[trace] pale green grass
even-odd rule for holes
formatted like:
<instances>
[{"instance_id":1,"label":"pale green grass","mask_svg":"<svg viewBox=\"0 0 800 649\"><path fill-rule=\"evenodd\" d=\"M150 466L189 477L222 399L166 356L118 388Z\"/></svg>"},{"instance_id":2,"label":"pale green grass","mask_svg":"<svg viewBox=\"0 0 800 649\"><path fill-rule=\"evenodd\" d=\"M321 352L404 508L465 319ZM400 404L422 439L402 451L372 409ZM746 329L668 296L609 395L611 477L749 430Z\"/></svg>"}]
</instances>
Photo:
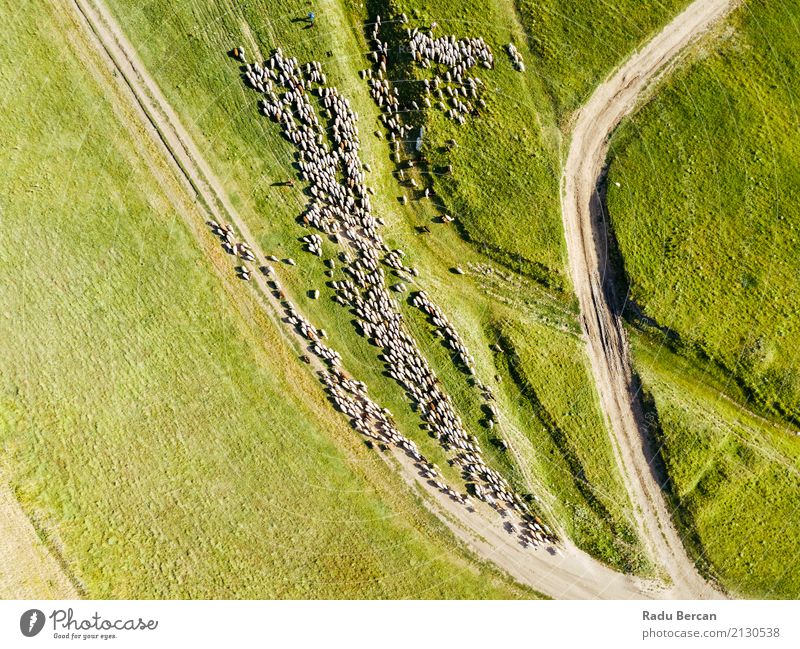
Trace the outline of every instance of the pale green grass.
<instances>
[{"instance_id":1,"label":"pale green grass","mask_svg":"<svg viewBox=\"0 0 800 649\"><path fill-rule=\"evenodd\" d=\"M797 541L800 530L800 443L784 426L755 416L728 398L719 383L664 348L634 337L634 355L646 391L651 394L657 409L657 420L651 419L659 436L671 486L673 504L681 506L677 520L692 552L705 572L737 595L760 598L797 598L800 594L800 574L797 569L800 558Z\"/></svg>"}]
</instances>

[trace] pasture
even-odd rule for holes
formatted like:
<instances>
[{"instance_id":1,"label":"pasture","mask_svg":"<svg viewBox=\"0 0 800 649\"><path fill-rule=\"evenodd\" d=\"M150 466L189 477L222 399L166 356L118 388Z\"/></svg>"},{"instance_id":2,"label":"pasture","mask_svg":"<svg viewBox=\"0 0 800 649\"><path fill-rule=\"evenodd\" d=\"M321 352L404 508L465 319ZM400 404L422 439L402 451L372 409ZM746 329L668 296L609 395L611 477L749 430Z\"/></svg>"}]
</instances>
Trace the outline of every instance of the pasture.
<instances>
[{"instance_id":1,"label":"pasture","mask_svg":"<svg viewBox=\"0 0 800 649\"><path fill-rule=\"evenodd\" d=\"M530 50L535 59L529 62L545 89L558 123L564 128L568 127L572 112L587 100L593 89L623 60L637 47L648 40L688 4L688 0L661 0L657 1L619 0L612 2L572 2L568 0L520 0L517 5Z\"/></svg>"},{"instance_id":2,"label":"pasture","mask_svg":"<svg viewBox=\"0 0 800 649\"><path fill-rule=\"evenodd\" d=\"M800 198L800 145L794 135L800 123L794 102L799 88L795 72L799 45L785 25L800 5L791 2L778 4L750 3L740 9L712 40L702 43L686 66L669 79L650 102L616 134L612 144L612 162L609 174L608 206L631 286L631 297L659 326L673 331L671 345L682 353L708 362L711 370L733 378L732 391L740 391L750 407L785 418L797 428L800 415L800 370L796 352L800 345L800 225L796 216Z\"/></svg>"},{"instance_id":3,"label":"pasture","mask_svg":"<svg viewBox=\"0 0 800 649\"><path fill-rule=\"evenodd\" d=\"M14 95L0 123L7 149L2 160L0 269L16 283L0 287L0 337L8 348L0 367L0 440L14 492L71 579L93 597L536 597L469 555L332 408L280 322L265 313L203 224L205 215L175 180L121 98L119 81L100 62L68 9L46 0L20 6L2 5L9 31L1 50L3 97ZM421 273L410 289L423 289L441 306L475 358L476 377L494 392L502 414L496 428L487 427L481 396L419 311L398 296L404 319L468 430L478 438L487 462L540 503L548 521L601 561L621 570L650 576L591 379L567 273L558 198L561 158L571 113L614 65L686 3L619 2L614 13L589 3L473 2L387 3L419 25L436 21L441 34L484 37L494 51L496 66L480 73L488 88L486 110L460 127L434 110L411 117L425 131L421 149L433 170L452 165L453 173L408 174L434 188L433 200L416 200L407 182L399 182L368 86L357 74L368 66L364 26L386 3L320 0L313 29L304 20L307 3L107 0L118 20L265 252L299 262L277 268L288 298L326 332L346 367L450 481L461 479L368 342L356 333L350 313L333 303L327 281L345 277L304 252L297 218L309 201L295 177L292 148L258 108L228 50L243 45L249 60L266 58L277 45L301 62L315 59L360 115L361 150L385 241ZM698 115L679 102L689 86L715 121L733 120L719 138L762 136L753 159L765 170L763 153L787 124L789 89L766 134L748 123L769 80L750 81L739 91L732 55L755 50L740 13L742 32L666 84L665 92L621 130L614 143L609 201L637 301L694 348L734 374L743 387L720 386L726 394L761 395L764 408L783 415L794 407L786 358L795 338L790 219L748 220L749 209L788 214L792 192L777 193L781 209L769 203L773 186L731 184L731 196L707 183L738 161L731 148L712 153L687 125ZM793 473L782 474L765 461L775 453L796 468L796 449L699 387L694 368L676 372L685 358L664 361L637 338L634 357L660 417L667 467L686 514L680 519L703 568L737 593L786 596L798 591L792 576L779 573L791 551L783 540L767 547L796 494ZM781 263L767 279L754 270L731 291L728 275L711 272L765 251ZM692 238L681 236L686 197L708 217ZM766 316L748 295L776 278L781 284ZM761 336L750 357L722 336L730 331ZM660 265L665 216L673 233L673 266ZM527 72L515 71L503 48L512 41L523 54ZM734 118L714 102L713 81L730 93ZM710 231L720 238L711 265L686 263L711 255L702 237ZM786 141L780 174L790 174L792 145ZM389 75L410 82L415 71L401 65ZM740 541L748 519L756 521L758 532ZM748 212L732 197L735 190L748 197ZM56 77L48 68L51 60L66 61ZM14 59L17 51L32 52L22 67ZM323 257L333 257L334 247L324 240ZM725 481L702 473L709 464ZM759 493L775 507L759 508ZM774 76L790 65L780 58ZM751 505L737 512L737 498Z\"/></svg>"},{"instance_id":4,"label":"pasture","mask_svg":"<svg viewBox=\"0 0 800 649\"><path fill-rule=\"evenodd\" d=\"M787 24L800 8L797 2L774 4L750 1L694 49L682 66L660 86L641 110L621 127L612 140L607 202L635 305L659 327L636 320L646 334L634 334L634 363L654 401L663 436L666 465L676 499L684 508L679 520L702 567L735 593L756 597L797 597L800 588L796 576L797 503L800 499L797 424L800 413L800 311L798 305L800 266L797 208L800 204L797 129L797 42Z\"/></svg>"},{"instance_id":5,"label":"pasture","mask_svg":"<svg viewBox=\"0 0 800 649\"><path fill-rule=\"evenodd\" d=\"M553 499L552 506L558 513L557 520L563 521L570 538L610 565L627 572L649 574L652 569L639 544L628 497L620 479L609 438L600 411L596 394L591 386L591 371L585 358L582 341L578 338L533 322L522 324L502 320L497 323L498 334L506 353L497 356L498 365L509 371L516 393L508 394L512 401L511 410L517 410L520 418L527 420L525 429L531 440L533 452L529 461L532 471L552 486Z\"/></svg>"}]
</instances>

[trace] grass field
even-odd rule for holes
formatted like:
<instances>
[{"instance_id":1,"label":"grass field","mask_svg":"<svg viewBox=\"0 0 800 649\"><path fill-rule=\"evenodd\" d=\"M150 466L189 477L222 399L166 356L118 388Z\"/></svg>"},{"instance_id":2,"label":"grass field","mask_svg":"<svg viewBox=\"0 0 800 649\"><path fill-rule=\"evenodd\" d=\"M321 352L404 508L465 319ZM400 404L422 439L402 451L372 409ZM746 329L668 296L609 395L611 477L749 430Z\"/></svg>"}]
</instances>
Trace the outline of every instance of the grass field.
<instances>
[{"instance_id":1,"label":"grass field","mask_svg":"<svg viewBox=\"0 0 800 649\"><path fill-rule=\"evenodd\" d=\"M459 2L456 10L448 0L429 0L421 10L415 3L396 0L367 3L369 17L409 15L413 27L438 22L437 35L453 34L459 37L483 36L495 54L495 69L477 73L487 84L487 107L482 117L460 127L433 110L417 121L426 127L425 153L434 169L453 164L453 175L434 174L433 185L443 212L456 215L463 234L485 255L538 281L569 301L570 291L559 206L560 158L565 149L563 134L571 113L616 64L685 5L685 0L643 3L635 0L614 3L566 2L559 0L540 2L500 0ZM512 41L528 63L525 74L514 70L504 49ZM390 78L407 80L421 77L418 67L404 66L389 72ZM452 137L460 144L456 150L445 152L441 146ZM355 20L364 16L361 9L353 12Z\"/></svg>"},{"instance_id":2,"label":"grass field","mask_svg":"<svg viewBox=\"0 0 800 649\"><path fill-rule=\"evenodd\" d=\"M402 1L368 3L368 14L353 12L353 21L372 21L376 15L395 17L405 12L411 17L411 26L424 26L437 22L436 36L452 34L459 38L481 36L494 51L495 63L493 70L481 69L475 73L486 85L487 106L478 117L459 127L437 110L407 116L416 126L425 126L423 149L432 170L430 180L436 193L434 214L448 213L457 217L461 231L481 252L559 292L568 291L565 269L566 257L562 239L558 196L560 135L545 91L535 71L523 73L514 70L503 47L514 40L526 55L524 29L512 3L505 0L460 3L456 12L451 3L435 0L418 12ZM419 87L413 80L431 76L398 52L390 52L388 78L401 80L396 86L410 100ZM381 36L401 43L406 25L388 23ZM453 138L460 146L451 152L442 145ZM450 163L454 173L446 175L439 171ZM518 227L522 219L526 224L524 231Z\"/></svg>"},{"instance_id":3,"label":"grass field","mask_svg":"<svg viewBox=\"0 0 800 649\"><path fill-rule=\"evenodd\" d=\"M800 286L800 237L796 215L800 200L800 145L794 135L800 122L795 103L800 86L795 73L799 45L785 24L800 8L797 2L775 4L751 2L737 12L723 34L707 44L614 139L608 203L631 285L633 299L660 325L675 331L677 349L709 360L734 378L754 406L797 422L800 417L800 371L796 352L800 345L800 312L797 297Z\"/></svg>"},{"instance_id":4,"label":"grass field","mask_svg":"<svg viewBox=\"0 0 800 649\"><path fill-rule=\"evenodd\" d=\"M78 597L79 593L62 570L55 558L37 534L36 530L17 501L2 472L0 473L0 530L0 599L66 599Z\"/></svg>"},{"instance_id":5,"label":"grass field","mask_svg":"<svg viewBox=\"0 0 800 649\"><path fill-rule=\"evenodd\" d=\"M588 386L591 371L584 357L582 341L573 335L555 332L550 328L534 323L520 324L506 321L498 323L498 332L503 345L511 353L498 357L498 363L507 366L518 393L512 397L520 418L527 419L526 432L530 436L535 453L531 462L537 474L554 486L554 507L559 513L558 520L566 521L568 535L596 555L625 571L645 574L651 569L639 546L626 493L619 476L608 435L600 415L597 396Z\"/></svg>"},{"instance_id":6,"label":"grass field","mask_svg":"<svg viewBox=\"0 0 800 649\"><path fill-rule=\"evenodd\" d=\"M709 378L688 362L649 340L634 337L635 360L646 391L653 400L657 414L648 420L662 443L662 449L671 485L673 503L682 506L677 520L700 567L736 595L760 598L797 598L800 594L800 577L796 569L800 556L796 541L800 532L800 449L796 438L787 434L784 426L753 415L726 396L724 385Z\"/></svg>"},{"instance_id":7,"label":"grass field","mask_svg":"<svg viewBox=\"0 0 800 649\"><path fill-rule=\"evenodd\" d=\"M531 66L545 88L552 104L552 109L561 125L566 125L572 112L588 99L591 92L616 65L626 58L629 53L655 33L688 4L688 0L616 0L612 2L575 2L568 0L517 0L516 4L524 26L530 50L534 57Z\"/></svg>"},{"instance_id":8,"label":"grass field","mask_svg":"<svg viewBox=\"0 0 800 649\"><path fill-rule=\"evenodd\" d=\"M2 50L0 133L9 144L2 159L0 269L19 280L0 288L0 337L9 348L0 365L0 439L21 504L76 581L96 597L535 597L471 558L334 412L279 325L263 313L201 224L204 217L177 186L129 115L113 100L116 82L103 66L93 69L68 11L54 3L38 0L21 7L2 5L10 27ZM373 166L368 179L387 245L407 251L407 263L421 269L419 284L443 308L475 357L478 377L496 393L503 417L492 433L482 425L481 399L417 310L403 303L404 317L470 431L478 436L489 463L505 473L517 489L538 495L548 518L580 546L615 568L649 575L588 370L566 269L558 196L561 154L570 113L615 64L686 2L604 4L494 0L453 4L436 0L415 11L409 2L392 2L416 24L438 21L442 33L484 37L495 52L496 69L480 73L489 88L486 113L458 128L434 111L416 118L426 127L425 152L434 167L453 164L453 174L432 177L436 200L397 203L409 190L396 181L386 140L373 137L379 114L357 72L366 67L363 22L387 6L320 0L314 30L299 20L310 8L303 2L191 0L179 3L108 0L120 23L266 252L297 259L298 266L278 268L288 295L329 337L351 374L367 383L373 398L393 412L399 428L455 480L442 449L419 428L420 419L378 361L376 349L355 333L349 313L330 302L323 265L303 251L297 217L307 203L301 189L276 186L294 175L291 150L276 126L261 116L226 51L243 44L250 60L266 57L276 45L302 62L316 58L360 115L362 158ZM792 551L783 540L767 548L780 520L790 514L795 474L775 472L765 460L778 452L783 466L797 466L797 454L760 421L707 393L677 371L682 359L665 361L636 338L636 362L657 409L676 498L687 506L681 523L706 569L738 593L784 596L797 591L793 576L779 574ZM652 182L635 155L651 155L655 140L636 144L637 130L660 100L617 135L610 200L626 262L632 245L640 252L627 267L648 314L666 278L693 268L678 256L671 274L654 275L663 215L637 213L637 201L660 199L661 210L680 223L680 199L648 195ZM669 83L661 111L678 102L697 66ZM528 72L515 72L502 47L512 40L524 54ZM732 302L717 289L718 309L753 308L748 299ZM696 345L723 369L731 369L720 349ZM673 148L687 109L676 109L675 129L663 142ZM792 338L767 358L784 366ZM700 288L684 305L712 305ZM433 221L443 210L459 217L450 227ZM759 528L744 541L738 536L750 520ZM48 68L51 59L67 61L56 76ZM511 440L513 452L499 451L497 438ZM441 145L452 137L460 145L448 153ZM23 68L15 59L19 51L31 52ZM462 277L448 272L456 264L469 271ZM685 335L674 317L663 323ZM767 226L748 223L754 237ZM693 322L712 324L686 309ZM737 498L753 506L736 510Z\"/></svg>"},{"instance_id":9,"label":"grass field","mask_svg":"<svg viewBox=\"0 0 800 649\"><path fill-rule=\"evenodd\" d=\"M203 216L170 176L132 114L117 101L118 85L61 5L37 0L23 5L0 4L6 32L0 53L3 151L1 185L0 272L16 281L0 284L2 359L0 366L0 447L17 497L72 578L92 597L535 597L472 559L331 409L314 378L234 274L202 224Z\"/></svg>"},{"instance_id":10,"label":"grass field","mask_svg":"<svg viewBox=\"0 0 800 649\"><path fill-rule=\"evenodd\" d=\"M366 67L362 30L363 12L331 2L318 4L316 26L311 31L291 19L305 15L303 4L289 6L277 15L269 2L254 2L227 8L202 0L177 6L158 2L145 5L113 0L118 18L172 104L187 118L187 125L225 182L237 207L267 252L296 258L303 263L282 274L282 281L296 302L330 333L332 346L342 352L345 365L370 386L370 392L394 413L403 431L417 442L423 452L442 466L444 458L436 443L418 430L419 420L393 382L384 376L374 348L353 333L349 314L326 299L314 301L304 297L309 288L319 287L326 298L322 264L310 262L296 239L306 233L294 221L306 202L299 188L289 189L271 186L292 176L290 150L276 128L256 113L256 95L243 89L236 66L224 54L236 42L264 55L277 45L301 61L313 58L322 61L331 82L344 92L360 115L363 158L373 166L368 182L379 190L372 203L386 222L383 235L388 245L406 250L409 264L421 269L420 285L441 304L475 355L481 381L497 385L494 375L507 378L501 389L510 393L508 404L517 398L507 367L497 367L488 346L497 341L493 304L480 277L454 277L447 269L453 265L493 264L480 244L465 242L456 229L431 222L440 211L431 202L413 201L403 208L395 198L405 191L395 180L386 142L369 135L378 128L377 111L357 71ZM584 508L587 522L598 530L594 539L578 535L578 542L607 562L623 567L639 565L634 546L620 553L604 519L625 520L630 506L623 497L611 514L561 483L573 484L574 477L558 470L541 476L520 469L512 459L493 450L492 438L482 426L479 395L432 337L418 311L404 307L407 320L470 430L479 436L491 462L506 472L519 488L537 493L552 502L554 493L577 495L578 501L558 510L559 523L573 529L567 516L573 506ZM545 291L539 278L516 278L503 289L515 305L526 306L530 313L518 321L524 326L527 320L578 331L576 315L570 298L557 290ZM443 141L452 135L462 143L459 152L473 148L474 129L492 125L503 114L499 112L451 133L446 124L431 124L431 138ZM541 336L540 346L542 381L547 374L550 352L561 358L577 349L563 338ZM527 449L541 437L531 426L530 412L511 408L508 415L514 428L523 432L519 440ZM495 72L499 83L522 85L522 79L502 57L503 34L495 36L498 64ZM552 233L541 238L543 250L551 237L557 244L548 254L554 259L562 257L556 195L550 197ZM505 222L506 234L520 221L507 205L498 205L498 213L481 215L488 221ZM588 374L576 373L576 391L593 392ZM570 396L554 392L558 411L569 412ZM503 188L502 195L509 200L517 200L515 186ZM422 237L414 229L427 224L433 233ZM470 180L472 172L457 172L454 176ZM557 183L552 166L548 183ZM534 237L537 228L525 228ZM492 6L499 16L502 5ZM463 10L478 12L471 4Z\"/></svg>"}]
</instances>

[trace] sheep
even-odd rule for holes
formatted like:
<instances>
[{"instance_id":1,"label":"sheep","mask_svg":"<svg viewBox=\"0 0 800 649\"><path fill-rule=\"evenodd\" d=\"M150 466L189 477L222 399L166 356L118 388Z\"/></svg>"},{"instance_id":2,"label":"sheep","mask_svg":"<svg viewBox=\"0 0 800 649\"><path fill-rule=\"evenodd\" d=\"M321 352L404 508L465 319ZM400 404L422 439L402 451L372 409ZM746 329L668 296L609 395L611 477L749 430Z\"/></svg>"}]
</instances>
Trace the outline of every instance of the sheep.
<instances>
[{"instance_id":1,"label":"sheep","mask_svg":"<svg viewBox=\"0 0 800 649\"><path fill-rule=\"evenodd\" d=\"M353 259L343 250L339 256L349 279L329 283L334 290L333 300L352 309L360 321L359 331L381 348L381 357L389 373L415 402L430 433L445 447L475 454L481 453L475 438L467 433L452 404L405 327L397 305L386 286L384 270L380 262L414 278L419 275L417 269L405 266L402 251L390 251L378 233L383 221L373 215L364 175L370 169L359 160L358 116L335 88L327 87L318 61L300 67L295 59L286 58L278 48L264 66L247 69L264 98L259 109L279 124L287 140L293 144L301 178L309 184L311 198L302 223L330 236L332 241L346 240L353 251ZM288 314L299 334L312 342L309 349L325 363L327 369L320 376L336 406L351 417L353 427L370 438L397 445L415 459L423 460L414 444L395 430L387 414L364 396L364 389L342 375L340 355L320 342L327 334L310 326L293 308ZM409 37L416 43L420 62L436 61L447 66L445 77L463 97L465 89L483 86L465 75L466 70L481 63L492 66L491 53L481 39L432 38L418 31ZM380 42L375 60L379 73L367 76L374 99L380 97L384 108L381 116L399 153L399 142L411 128L400 121L397 90L383 76L388 48ZM468 366L474 362L459 336L427 296L422 304L455 354ZM505 482L495 473L485 473L486 489L480 492L487 502L508 502L513 499ZM331 126L327 137L307 96L312 92L318 96ZM317 233L301 238L311 252L321 253L322 238ZM471 107L459 98L452 118L460 120ZM284 296L270 268L270 285L280 296ZM396 292L406 291L402 281L392 287ZM308 296L318 300L319 289L312 289ZM253 254L248 246L237 249L248 256ZM325 264L331 272L336 265L330 258ZM441 91L441 81L434 79L433 88ZM288 265L295 265L293 258L282 260ZM451 497L467 500L452 490ZM477 478L486 472L476 468ZM232 226L225 236L233 237ZM422 192L430 197L430 187ZM476 461L475 467L486 466Z\"/></svg>"}]
</instances>

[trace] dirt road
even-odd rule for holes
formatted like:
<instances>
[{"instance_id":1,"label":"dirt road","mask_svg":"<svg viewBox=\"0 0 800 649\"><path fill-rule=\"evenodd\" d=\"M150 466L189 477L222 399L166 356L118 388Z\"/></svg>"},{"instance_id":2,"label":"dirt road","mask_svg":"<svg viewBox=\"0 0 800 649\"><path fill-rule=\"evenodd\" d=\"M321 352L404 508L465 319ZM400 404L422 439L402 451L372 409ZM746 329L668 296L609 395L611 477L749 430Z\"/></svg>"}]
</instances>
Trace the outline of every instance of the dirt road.
<instances>
[{"instance_id":1,"label":"dirt road","mask_svg":"<svg viewBox=\"0 0 800 649\"><path fill-rule=\"evenodd\" d=\"M614 436L616 454L632 501L637 509L639 532L653 559L669 576L679 597L694 598L719 596L697 572L674 526L651 462L653 450L643 425L640 406L632 388L629 352L621 321L609 308L604 288L604 274L607 267L605 225L596 187L606 158L608 136L624 116L632 111L646 85L690 43L731 10L735 3L730 0L696 0L599 87L577 115L562 180L562 213L573 285L578 298L594 377L602 406Z\"/></svg>"},{"instance_id":2,"label":"dirt road","mask_svg":"<svg viewBox=\"0 0 800 649\"><path fill-rule=\"evenodd\" d=\"M678 590L618 573L596 561L567 542L559 553L550 553L544 548L534 551L522 548L503 528L503 521L485 508L472 512L448 499L421 479L406 457L396 454L397 465L404 479L414 488L424 489L426 505L444 521L456 535L479 556L492 561L521 582L553 597L562 598L611 598L615 599L692 597L710 593L701 588L702 582L690 591ZM226 192L137 55L102 0L74 0L74 7L97 48L119 74L126 99L159 145L165 157L185 186L199 196L209 215L218 220L232 222L253 248L256 257L263 258L264 254L227 198ZM254 281L265 298L264 304L273 318L279 317L280 308L260 275L253 275ZM591 225L582 226L577 212L571 239L579 242L574 233L588 232L591 240ZM583 269L597 268L596 256L583 260ZM577 276L576 286L581 286L589 275L587 271ZM625 376L626 358L621 356L621 376ZM646 501L638 499L646 512L652 508ZM624 341L618 332L620 349L624 352ZM684 583L678 574L674 582ZM608 329L619 331L616 324Z\"/></svg>"}]
</instances>

